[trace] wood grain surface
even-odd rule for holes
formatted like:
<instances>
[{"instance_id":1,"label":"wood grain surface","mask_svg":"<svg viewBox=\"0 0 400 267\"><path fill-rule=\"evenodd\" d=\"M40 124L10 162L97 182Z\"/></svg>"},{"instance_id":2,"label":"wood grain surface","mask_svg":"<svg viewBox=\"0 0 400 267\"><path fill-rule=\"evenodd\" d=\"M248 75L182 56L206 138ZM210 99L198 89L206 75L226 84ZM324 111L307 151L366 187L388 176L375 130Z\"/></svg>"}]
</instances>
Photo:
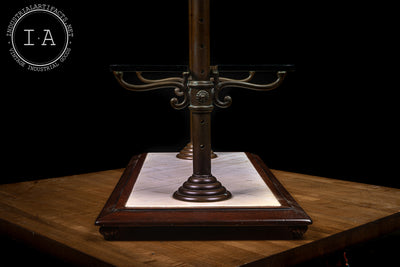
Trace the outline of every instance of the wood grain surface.
<instances>
[{"instance_id":1,"label":"wood grain surface","mask_svg":"<svg viewBox=\"0 0 400 267\"><path fill-rule=\"evenodd\" d=\"M301 240L234 240L200 241L196 240L174 241L105 241L94 224L95 219L103 207L124 170L119 169L65 177L12 184L0 185L0 233L8 235L74 263L87 265L92 264L99 266L225 266L253 265L284 266L298 263L357 243L366 241L400 228L400 190L396 189L273 170L271 171L310 216L314 222Z\"/></svg>"}]
</instances>

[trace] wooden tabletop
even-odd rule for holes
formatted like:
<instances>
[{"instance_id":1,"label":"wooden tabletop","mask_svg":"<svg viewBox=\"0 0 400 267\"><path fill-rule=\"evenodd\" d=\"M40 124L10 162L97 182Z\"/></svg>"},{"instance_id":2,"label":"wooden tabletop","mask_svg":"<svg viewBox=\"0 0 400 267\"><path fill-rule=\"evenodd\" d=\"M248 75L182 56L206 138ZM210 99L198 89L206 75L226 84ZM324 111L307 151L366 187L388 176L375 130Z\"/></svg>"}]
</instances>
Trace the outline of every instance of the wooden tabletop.
<instances>
[{"instance_id":1,"label":"wooden tabletop","mask_svg":"<svg viewBox=\"0 0 400 267\"><path fill-rule=\"evenodd\" d=\"M0 185L0 232L72 262L86 265L91 264L125 266L230 266L249 265L278 266L295 264L400 229L400 190L396 189L273 170L275 175L313 220L312 224L302 240L246 240L188 241L105 241L94 224L97 217L122 174L123 169L119 169L65 177L4 185Z\"/></svg>"}]
</instances>

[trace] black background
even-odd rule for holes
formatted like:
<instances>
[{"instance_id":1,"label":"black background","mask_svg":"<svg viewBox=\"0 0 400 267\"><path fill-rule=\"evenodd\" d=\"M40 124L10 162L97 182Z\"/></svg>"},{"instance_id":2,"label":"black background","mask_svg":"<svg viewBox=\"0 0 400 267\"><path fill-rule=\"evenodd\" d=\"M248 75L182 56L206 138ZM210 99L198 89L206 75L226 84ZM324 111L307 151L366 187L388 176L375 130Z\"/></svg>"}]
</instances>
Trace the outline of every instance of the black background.
<instances>
[{"instance_id":1,"label":"black background","mask_svg":"<svg viewBox=\"0 0 400 267\"><path fill-rule=\"evenodd\" d=\"M212 64L249 64L292 63L296 65L296 72L290 73L282 86L273 92L255 92L237 88L225 91L234 99L230 109L215 109L212 128L213 148L217 151L247 151L258 154L271 168L388 186L399 187L399 176L396 171L398 159L397 70L397 47L398 32L391 6L369 2L358 5L338 2L321 2L297 3L277 2L211 0L211 48ZM10 55L6 28L14 14L33 2L27 1L9 2L0 12L1 98L1 183L47 178L124 167L132 155L150 151L179 151L189 140L188 111L174 111L169 104L173 89L139 93L129 92L120 87L109 70L109 65L121 63L142 64L188 64L188 8L186 0L176 1L115 1L109 2L87 1L74 5L59 1L55 2L44 1L63 11L72 25L74 33L70 55L58 68L45 72L31 72L19 66Z\"/></svg>"}]
</instances>

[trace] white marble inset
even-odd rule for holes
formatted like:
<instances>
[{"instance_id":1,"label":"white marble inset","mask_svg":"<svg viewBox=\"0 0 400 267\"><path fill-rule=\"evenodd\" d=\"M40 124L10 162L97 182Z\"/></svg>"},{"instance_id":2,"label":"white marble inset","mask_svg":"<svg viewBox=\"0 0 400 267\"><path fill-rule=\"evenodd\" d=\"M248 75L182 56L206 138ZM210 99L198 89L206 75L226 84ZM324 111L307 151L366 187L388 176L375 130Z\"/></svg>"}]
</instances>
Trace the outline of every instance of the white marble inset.
<instances>
[{"instance_id":1,"label":"white marble inset","mask_svg":"<svg viewBox=\"0 0 400 267\"><path fill-rule=\"evenodd\" d=\"M216 202L200 203L175 200L172 196L175 191L192 175L192 161L188 160L184 160L176 158L176 153L148 153L135 185L127 202L125 207L134 208L173 208L214 207L218 208L225 207L276 207L281 205L262 179L244 152L217 152L218 157L212 160L212 174L232 193L233 197L227 200Z\"/></svg>"}]
</instances>

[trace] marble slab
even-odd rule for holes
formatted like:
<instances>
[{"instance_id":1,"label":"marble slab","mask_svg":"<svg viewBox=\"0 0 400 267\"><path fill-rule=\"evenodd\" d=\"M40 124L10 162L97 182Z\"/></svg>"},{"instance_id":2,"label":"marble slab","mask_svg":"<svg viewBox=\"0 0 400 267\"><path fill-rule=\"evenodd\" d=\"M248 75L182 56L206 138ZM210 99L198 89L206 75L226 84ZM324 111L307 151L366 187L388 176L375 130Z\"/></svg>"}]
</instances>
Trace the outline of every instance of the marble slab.
<instances>
[{"instance_id":1,"label":"marble slab","mask_svg":"<svg viewBox=\"0 0 400 267\"><path fill-rule=\"evenodd\" d=\"M188 202L176 200L172 197L173 193L192 175L192 162L189 160L184 160L176 158L176 153L148 153L139 175L132 191L126 203L126 208L201 208L205 207L209 208L255 207L277 207L281 206L277 199L262 179L244 152L218 152L218 157L212 160L212 174L232 193L233 197L224 201L204 203Z\"/></svg>"}]
</instances>

